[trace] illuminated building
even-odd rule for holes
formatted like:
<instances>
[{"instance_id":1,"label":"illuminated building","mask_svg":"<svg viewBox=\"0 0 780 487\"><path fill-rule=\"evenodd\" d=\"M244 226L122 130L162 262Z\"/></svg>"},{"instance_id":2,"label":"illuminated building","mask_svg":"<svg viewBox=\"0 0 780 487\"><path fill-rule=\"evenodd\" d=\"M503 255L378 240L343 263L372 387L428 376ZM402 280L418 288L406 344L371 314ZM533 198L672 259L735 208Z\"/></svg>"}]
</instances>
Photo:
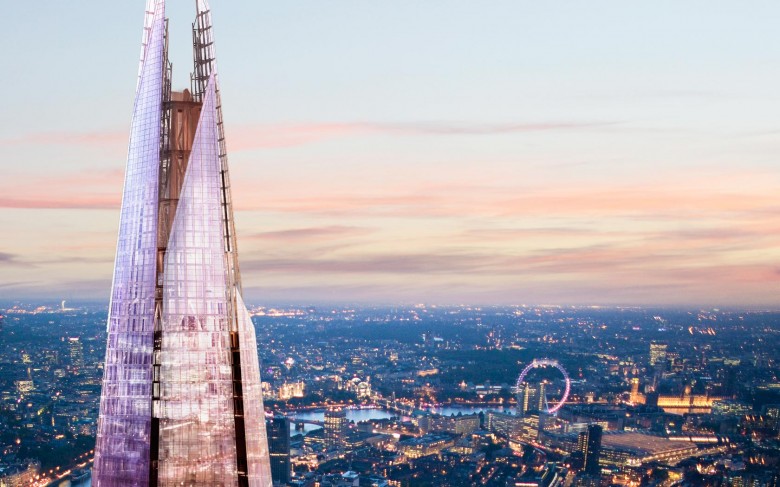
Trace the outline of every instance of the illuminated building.
<instances>
[{"instance_id":1,"label":"illuminated building","mask_svg":"<svg viewBox=\"0 0 780 487\"><path fill-rule=\"evenodd\" d=\"M530 383L524 383L518 393L518 407L519 413L523 414L530 411L544 411L547 409L546 404L546 383L543 381L536 384Z\"/></svg>"},{"instance_id":2,"label":"illuminated building","mask_svg":"<svg viewBox=\"0 0 780 487\"><path fill-rule=\"evenodd\" d=\"M399 441L397 445L398 451L410 459L414 459L437 453L446 448L454 446L457 436L447 433L430 433L422 436Z\"/></svg>"},{"instance_id":3,"label":"illuminated building","mask_svg":"<svg viewBox=\"0 0 780 487\"><path fill-rule=\"evenodd\" d=\"M580 474L576 476L571 485L575 487L601 487L602 483L601 475L593 475L585 473L586 474Z\"/></svg>"},{"instance_id":4,"label":"illuminated building","mask_svg":"<svg viewBox=\"0 0 780 487\"><path fill-rule=\"evenodd\" d=\"M489 431L492 431L505 438L516 437L519 433L522 427L523 419L521 416L498 412L493 411L489 411L487 415L487 427Z\"/></svg>"},{"instance_id":5,"label":"illuminated building","mask_svg":"<svg viewBox=\"0 0 780 487\"><path fill-rule=\"evenodd\" d=\"M773 428L780 430L780 405L776 404L771 404L769 405L765 405L762 409L762 415L766 418Z\"/></svg>"},{"instance_id":6,"label":"illuminated building","mask_svg":"<svg viewBox=\"0 0 780 487\"><path fill-rule=\"evenodd\" d=\"M698 449L695 443L670 439L652 435L632 432L610 432L602 436L601 463L621 466L626 465L635 466L655 462L674 464L697 453Z\"/></svg>"},{"instance_id":7,"label":"illuminated building","mask_svg":"<svg viewBox=\"0 0 780 487\"><path fill-rule=\"evenodd\" d=\"M686 386L683 393L678 395L668 395L648 394L647 403L652 406L656 406L662 408L665 412L675 414L707 414L711 413L713 401L726 399L719 396L711 396L708 394L693 394L690 386Z\"/></svg>"},{"instance_id":8,"label":"illuminated building","mask_svg":"<svg viewBox=\"0 0 780 487\"><path fill-rule=\"evenodd\" d=\"M77 375L83 372L84 366L85 366L83 352L83 345L78 337L72 337L68 338L68 342L69 350L70 354L71 364L73 368L73 373Z\"/></svg>"},{"instance_id":9,"label":"illuminated building","mask_svg":"<svg viewBox=\"0 0 780 487\"><path fill-rule=\"evenodd\" d=\"M646 403L646 398L644 394L640 393L639 388L640 384L640 380L637 376L631 379L631 388L629 402L634 405L641 405Z\"/></svg>"},{"instance_id":10,"label":"illuminated building","mask_svg":"<svg viewBox=\"0 0 780 487\"><path fill-rule=\"evenodd\" d=\"M286 485L291 479L290 435L290 420L283 416L276 416L266 421L270 459L271 473L274 484Z\"/></svg>"},{"instance_id":11,"label":"illuminated building","mask_svg":"<svg viewBox=\"0 0 780 487\"><path fill-rule=\"evenodd\" d=\"M584 471L588 474L597 476L600 472L600 459L602 438L603 428L599 425L588 425L587 429L578 435L578 450L582 455L584 459Z\"/></svg>"},{"instance_id":12,"label":"illuminated building","mask_svg":"<svg viewBox=\"0 0 780 487\"><path fill-rule=\"evenodd\" d=\"M669 438L636 432L620 431L613 432L602 432L598 464L602 466L635 466L656 462L674 464L682 460L696 455L700 450L696 443L718 443L718 437L701 437ZM543 432L540 438L540 443L550 448L566 453L582 452L587 446L587 430L577 435L570 433L557 433Z\"/></svg>"},{"instance_id":13,"label":"illuminated building","mask_svg":"<svg viewBox=\"0 0 780 487\"><path fill-rule=\"evenodd\" d=\"M304 397L305 393L305 384L302 382L295 382L291 383L285 383L280 386L278 394L278 399L284 401L293 398L300 398Z\"/></svg>"},{"instance_id":14,"label":"illuminated building","mask_svg":"<svg viewBox=\"0 0 780 487\"><path fill-rule=\"evenodd\" d=\"M519 439L524 442L529 443L533 443L537 441L539 435L540 425L540 414L537 412L527 414L523 417L521 427L519 433Z\"/></svg>"},{"instance_id":15,"label":"illuminated building","mask_svg":"<svg viewBox=\"0 0 780 487\"><path fill-rule=\"evenodd\" d=\"M725 400L716 400L711 403L711 414L718 416L731 416L740 417L752 414L753 410L752 406L735 400L723 399Z\"/></svg>"},{"instance_id":16,"label":"illuminated building","mask_svg":"<svg viewBox=\"0 0 780 487\"><path fill-rule=\"evenodd\" d=\"M343 449L345 444L347 429L346 411L342 409L330 409L325 411L324 428L324 440L326 449Z\"/></svg>"},{"instance_id":17,"label":"illuminated building","mask_svg":"<svg viewBox=\"0 0 780 487\"><path fill-rule=\"evenodd\" d=\"M460 435L470 433L478 429L480 425L480 418L476 413L469 415L449 415L451 416L436 415L432 416L429 421L429 429L435 431L444 431Z\"/></svg>"},{"instance_id":18,"label":"illuminated building","mask_svg":"<svg viewBox=\"0 0 780 487\"><path fill-rule=\"evenodd\" d=\"M25 461L11 467L0 470L0 486L5 487L18 487L34 485L36 479L40 477L40 472L41 466L40 461L34 460L25 460Z\"/></svg>"},{"instance_id":19,"label":"illuminated building","mask_svg":"<svg viewBox=\"0 0 780 487\"><path fill-rule=\"evenodd\" d=\"M545 469L539 484L545 487L561 487L565 485L568 472L568 469L561 465L553 462L549 462L545 465Z\"/></svg>"},{"instance_id":20,"label":"illuminated building","mask_svg":"<svg viewBox=\"0 0 780 487\"><path fill-rule=\"evenodd\" d=\"M24 395L34 391L35 389L34 382L31 380L19 380L14 382L18 392L22 395Z\"/></svg>"},{"instance_id":21,"label":"illuminated building","mask_svg":"<svg viewBox=\"0 0 780 487\"><path fill-rule=\"evenodd\" d=\"M650 345L650 365L655 367L656 366L664 366L667 359L667 344L653 342Z\"/></svg>"},{"instance_id":22,"label":"illuminated building","mask_svg":"<svg viewBox=\"0 0 780 487\"><path fill-rule=\"evenodd\" d=\"M371 398L371 389L370 378L364 381L356 377L346 382L345 385L346 390L350 391L355 393L358 398Z\"/></svg>"},{"instance_id":23,"label":"illuminated building","mask_svg":"<svg viewBox=\"0 0 780 487\"><path fill-rule=\"evenodd\" d=\"M568 404L558 412L558 418L565 421L568 425L565 429L569 431L580 430L584 430L588 424L598 424L606 430L623 430L626 419L625 411L622 407L602 404L578 405L574 405Z\"/></svg>"},{"instance_id":24,"label":"illuminated building","mask_svg":"<svg viewBox=\"0 0 780 487\"><path fill-rule=\"evenodd\" d=\"M140 66L132 121L108 323L108 335L92 484L96 487L200 485L271 486L271 479L255 333L243 299L239 268L210 11L206 0L197 0L193 27L194 67L191 90L171 91L172 68L168 58L168 32L164 0L147 0Z\"/></svg>"}]
</instances>

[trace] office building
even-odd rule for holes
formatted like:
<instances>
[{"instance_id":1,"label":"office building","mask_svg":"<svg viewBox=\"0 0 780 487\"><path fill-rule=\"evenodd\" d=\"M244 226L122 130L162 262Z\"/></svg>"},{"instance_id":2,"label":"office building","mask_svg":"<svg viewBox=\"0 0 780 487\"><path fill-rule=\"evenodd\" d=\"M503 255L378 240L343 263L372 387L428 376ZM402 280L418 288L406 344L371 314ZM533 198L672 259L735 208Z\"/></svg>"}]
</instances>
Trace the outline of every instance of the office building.
<instances>
[{"instance_id":1,"label":"office building","mask_svg":"<svg viewBox=\"0 0 780 487\"><path fill-rule=\"evenodd\" d=\"M523 417L521 416L493 411L489 411L487 415L487 426L488 430L494 432L504 438L515 438L521 431L523 424Z\"/></svg>"},{"instance_id":2,"label":"office building","mask_svg":"<svg viewBox=\"0 0 780 487\"><path fill-rule=\"evenodd\" d=\"M577 449L581 453L584 460L584 472L591 475L600 475L600 455L603 429L601 425L591 424L582 432L578 436L578 445Z\"/></svg>"},{"instance_id":3,"label":"office building","mask_svg":"<svg viewBox=\"0 0 780 487\"><path fill-rule=\"evenodd\" d=\"M631 386L629 402L633 405L642 405L646 403L646 397L640 390L640 379L637 377L633 377L631 380Z\"/></svg>"},{"instance_id":4,"label":"office building","mask_svg":"<svg viewBox=\"0 0 780 487\"><path fill-rule=\"evenodd\" d=\"M290 452L291 448L290 435L290 420L284 416L276 416L266 421L266 427L268 438L271 472L272 479L275 485L285 485L290 482L292 473Z\"/></svg>"},{"instance_id":5,"label":"office building","mask_svg":"<svg viewBox=\"0 0 780 487\"><path fill-rule=\"evenodd\" d=\"M518 414L524 414L532 411L539 412L547 411L546 389L546 382L542 381L538 383L522 383L517 393L518 405Z\"/></svg>"},{"instance_id":6,"label":"office building","mask_svg":"<svg viewBox=\"0 0 780 487\"><path fill-rule=\"evenodd\" d=\"M667 358L667 344L653 342L650 344L649 361L651 366L656 367L661 367L665 366Z\"/></svg>"},{"instance_id":7,"label":"office building","mask_svg":"<svg viewBox=\"0 0 780 487\"><path fill-rule=\"evenodd\" d=\"M71 361L72 372L77 375L83 372L85 366L83 350L83 345L78 337L72 337L68 339L69 352Z\"/></svg>"},{"instance_id":8,"label":"office building","mask_svg":"<svg viewBox=\"0 0 780 487\"><path fill-rule=\"evenodd\" d=\"M330 409L325 411L324 430L324 440L326 449L344 449L347 431L347 426L346 411L342 409Z\"/></svg>"},{"instance_id":9,"label":"office building","mask_svg":"<svg viewBox=\"0 0 780 487\"><path fill-rule=\"evenodd\" d=\"M210 9L206 0L197 0L192 39L194 64L189 90L173 91L165 0L148 0L145 14L141 58L132 121L108 323L108 335L92 483L96 487L135 486L271 486L271 480L255 331L243 300L237 250Z\"/></svg>"}]
</instances>

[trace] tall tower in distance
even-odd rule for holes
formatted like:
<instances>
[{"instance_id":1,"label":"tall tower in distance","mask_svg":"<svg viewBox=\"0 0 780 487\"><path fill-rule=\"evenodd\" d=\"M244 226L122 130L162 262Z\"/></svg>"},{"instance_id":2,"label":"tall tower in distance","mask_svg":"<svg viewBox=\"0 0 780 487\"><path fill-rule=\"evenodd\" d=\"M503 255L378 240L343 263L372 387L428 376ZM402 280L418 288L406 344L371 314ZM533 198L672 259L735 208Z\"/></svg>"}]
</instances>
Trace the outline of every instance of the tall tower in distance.
<instances>
[{"instance_id":1,"label":"tall tower in distance","mask_svg":"<svg viewBox=\"0 0 780 487\"><path fill-rule=\"evenodd\" d=\"M347 428L346 410L340 409L329 409L325 411L324 424L324 437L326 449L343 449L346 438Z\"/></svg>"},{"instance_id":2,"label":"tall tower in distance","mask_svg":"<svg viewBox=\"0 0 780 487\"><path fill-rule=\"evenodd\" d=\"M600 455L603 430L602 426L595 424L590 424L585 431L579 433L578 440L578 451L582 453L584 460L584 472L589 475L600 475Z\"/></svg>"},{"instance_id":3,"label":"tall tower in distance","mask_svg":"<svg viewBox=\"0 0 780 487\"><path fill-rule=\"evenodd\" d=\"M269 447L272 478L274 484L285 485L291 480L291 450L290 427L290 421L286 416L279 415L267 420L266 425Z\"/></svg>"},{"instance_id":4,"label":"tall tower in distance","mask_svg":"<svg viewBox=\"0 0 780 487\"><path fill-rule=\"evenodd\" d=\"M78 337L68 338L68 343L72 369L72 373L75 375L83 374L85 365L83 351L83 345Z\"/></svg>"},{"instance_id":5,"label":"tall tower in distance","mask_svg":"<svg viewBox=\"0 0 780 487\"><path fill-rule=\"evenodd\" d=\"M177 92L171 90L172 66L168 59L168 31L164 0L147 0L140 65L131 130L108 324L108 335L92 483L97 487L134 486L207 486L268 487L272 485L255 333L251 318L243 302L210 9L206 0L197 0L193 32L194 64L190 88Z\"/></svg>"},{"instance_id":6,"label":"tall tower in distance","mask_svg":"<svg viewBox=\"0 0 780 487\"><path fill-rule=\"evenodd\" d=\"M667 359L667 344L655 342L650 343L649 359L650 365L654 367L663 367Z\"/></svg>"},{"instance_id":7,"label":"tall tower in distance","mask_svg":"<svg viewBox=\"0 0 780 487\"><path fill-rule=\"evenodd\" d=\"M517 393L518 409L519 414L524 415L529 412L542 412L547 409L546 392L546 382L542 381L538 383L525 382Z\"/></svg>"}]
</instances>

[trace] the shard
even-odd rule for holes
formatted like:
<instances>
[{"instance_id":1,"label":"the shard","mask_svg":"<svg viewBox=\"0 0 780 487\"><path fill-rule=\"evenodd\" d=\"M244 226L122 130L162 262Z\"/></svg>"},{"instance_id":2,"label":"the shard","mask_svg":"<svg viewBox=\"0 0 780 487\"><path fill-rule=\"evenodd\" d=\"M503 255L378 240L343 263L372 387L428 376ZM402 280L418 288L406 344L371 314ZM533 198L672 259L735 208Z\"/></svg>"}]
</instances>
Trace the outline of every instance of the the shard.
<instances>
[{"instance_id":1,"label":"the shard","mask_svg":"<svg viewBox=\"0 0 780 487\"><path fill-rule=\"evenodd\" d=\"M268 486L272 485L254 328L242 297L210 11L206 0L197 0L193 36L194 67L190 89L179 92L172 91L165 0L149 0L146 8L140 66L132 122L108 325L108 337L92 484L98 487L135 486Z\"/></svg>"}]
</instances>

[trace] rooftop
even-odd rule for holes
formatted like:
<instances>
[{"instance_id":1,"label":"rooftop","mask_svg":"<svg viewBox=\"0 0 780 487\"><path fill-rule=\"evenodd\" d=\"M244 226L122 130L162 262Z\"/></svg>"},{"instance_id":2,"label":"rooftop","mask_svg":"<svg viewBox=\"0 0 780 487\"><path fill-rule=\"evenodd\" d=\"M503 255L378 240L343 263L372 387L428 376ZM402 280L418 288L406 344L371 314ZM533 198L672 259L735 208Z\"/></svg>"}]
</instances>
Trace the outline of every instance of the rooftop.
<instances>
[{"instance_id":1,"label":"rooftop","mask_svg":"<svg viewBox=\"0 0 780 487\"><path fill-rule=\"evenodd\" d=\"M656 455L661 453L684 449L690 449L693 445L688 442L671 440L663 437L634 432L604 432L602 439L602 446L614 449L630 450L633 453L639 456L645 456Z\"/></svg>"}]
</instances>

